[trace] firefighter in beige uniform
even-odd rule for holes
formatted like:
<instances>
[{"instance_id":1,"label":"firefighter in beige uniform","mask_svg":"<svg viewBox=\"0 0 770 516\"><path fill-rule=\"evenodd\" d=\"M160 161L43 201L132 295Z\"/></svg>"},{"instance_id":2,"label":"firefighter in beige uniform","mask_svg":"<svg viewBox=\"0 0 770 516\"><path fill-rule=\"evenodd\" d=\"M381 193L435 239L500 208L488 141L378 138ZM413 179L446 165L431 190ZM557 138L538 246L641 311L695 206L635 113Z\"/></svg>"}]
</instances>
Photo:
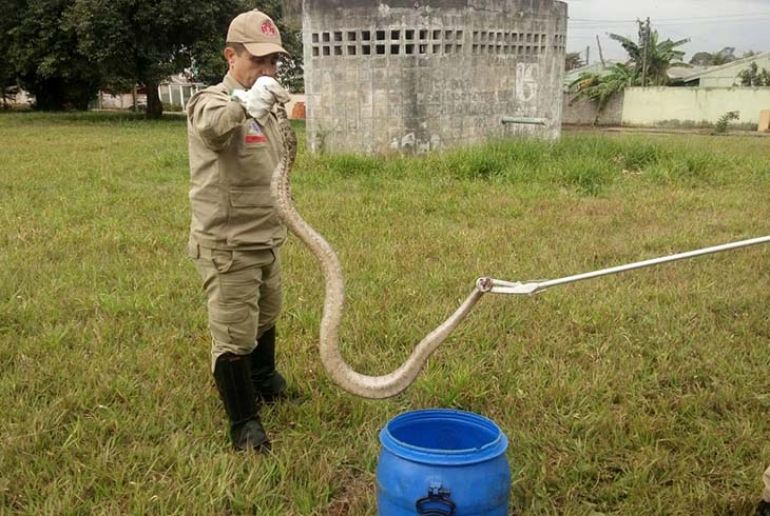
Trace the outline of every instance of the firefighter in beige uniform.
<instances>
[{"instance_id":1,"label":"firefighter in beige uniform","mask_svg":"<svg viewBox=\"0 0 770 516\"><path fill-rule=\"evenodd\" d=\"M762 494L762 497L756 510L756 516L770 516L770 466L765 471L763 475L764 490Z\"/></svg>"},{"instance_id":2,"label":"firefighter in beige uniform","mask_svg":"<svg viewBox=\"0 0 770 516\"><path fill-rule=\"evenodd\" d=\"M192 217L189 247L207 294L209 327L212 339L211 360L213 374L230 422L230 436L235 449L269 449L269 442L258 414L260 400L274 399L286 389L286 382L275 369L275 324L281 308L281 282L279 249L286 237L286 229L274 212L270 192L271 176L283 152L283 140L272 108L289 100L287 92L273 79L279 54L285 54L277 28L271 19L255 9L237 16L230 24L224 54L230 68L223 81L194 95L187 106L190 167L191 171L190 196Z\"/></svg>"}]
</instances>

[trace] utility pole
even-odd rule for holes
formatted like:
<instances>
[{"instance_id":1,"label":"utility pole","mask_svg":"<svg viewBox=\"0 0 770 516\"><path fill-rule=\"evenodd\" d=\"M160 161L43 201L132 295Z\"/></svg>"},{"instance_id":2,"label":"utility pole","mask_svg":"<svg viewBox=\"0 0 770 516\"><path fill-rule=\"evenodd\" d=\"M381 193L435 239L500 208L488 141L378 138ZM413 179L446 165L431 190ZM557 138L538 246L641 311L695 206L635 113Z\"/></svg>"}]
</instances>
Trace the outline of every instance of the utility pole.
<instances>
[{"instance_id":1,"label":"utility pole","mask_svg":"<svg viewBox=\"0 0 770 516\"><path fill-rule=\"evenodd\" d=\"M645 87L647 83L648 55L650 38L650 18L648 17L645 22L638 21L640 28L640 40L642 55L642 87Z\"/></svg>"},{"instance_id":2,"label":"utility pole","mask_svg":"<svg viewBox=\"0 0 770 516\"><path fill-rule=\"evenodd\" d=\"M601 63L603 68L606 68L606 64L603 56L603 52L600 41L599 36L600 35L596 35L596 37L599 53Z\"/></svg>"},{"instance_id":3,"label":"utility pole","mask_svg":"<svg viewBox=\"0 0 770 516\"><path fill-rule=\"evenodd\" d=\"M590 64L590 46L587 46L586 49L586 65Z\"/></svg>"}]
</instances>

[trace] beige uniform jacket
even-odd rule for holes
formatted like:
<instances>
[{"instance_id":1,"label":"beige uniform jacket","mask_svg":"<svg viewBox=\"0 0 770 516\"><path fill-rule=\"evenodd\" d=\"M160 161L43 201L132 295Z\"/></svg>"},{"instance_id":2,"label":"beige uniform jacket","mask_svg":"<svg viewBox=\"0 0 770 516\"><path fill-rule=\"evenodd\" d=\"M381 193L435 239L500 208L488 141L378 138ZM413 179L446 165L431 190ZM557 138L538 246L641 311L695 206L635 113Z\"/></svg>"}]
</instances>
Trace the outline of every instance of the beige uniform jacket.
<instances>
[{"instance_id":1,"label":"beige uniform jacket","mask_svg":"<svg viewBox=\"0 0 770 516\"><path fill-rule=\"evenodd\" d=\"M191 98L187 107L189 155L191 176L189 193L192 216L190 232L190 245L213 249L257 250L280 246L286 238L286 228L279 220L274 210L270 192L271 176L283 153L283 141L276 117L271 113L262 125L248 116L240 104L231 100L231 91L244 87L228 74L221 83L198 92Z\"/></svg>"}]
</instances>

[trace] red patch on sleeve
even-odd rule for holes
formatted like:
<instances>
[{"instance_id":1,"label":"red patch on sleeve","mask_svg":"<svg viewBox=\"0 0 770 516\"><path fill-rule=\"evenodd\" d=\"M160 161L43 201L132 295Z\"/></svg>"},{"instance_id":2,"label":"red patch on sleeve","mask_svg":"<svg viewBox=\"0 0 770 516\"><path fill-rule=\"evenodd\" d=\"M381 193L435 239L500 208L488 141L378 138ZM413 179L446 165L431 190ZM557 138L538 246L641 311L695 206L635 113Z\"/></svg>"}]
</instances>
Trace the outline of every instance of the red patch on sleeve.
<instances>
[{"instance_id":1,"label":"red patch on sleeve","mask_svg":"<svg viewBox=\"0 0 770 516\"><path fill-rule=\"evenodd\" d=\"M244 143L249 144L260 143L264 143L268 141L266 136L258 124L252 119L249 124L249 128L247 132L244 137Z\"/></svg>"},{"instance_id":2,"label":"red patch on sleeve","mask_svg":"<svg viewBox=\"0 0 770 516\"><path fill-rule=\"evenodd\" d=\"M248 144L253 143L263 143L267 142L267 138L262 134L247 134L244 139L244 142Z\"/></svg>"}]
</instances>

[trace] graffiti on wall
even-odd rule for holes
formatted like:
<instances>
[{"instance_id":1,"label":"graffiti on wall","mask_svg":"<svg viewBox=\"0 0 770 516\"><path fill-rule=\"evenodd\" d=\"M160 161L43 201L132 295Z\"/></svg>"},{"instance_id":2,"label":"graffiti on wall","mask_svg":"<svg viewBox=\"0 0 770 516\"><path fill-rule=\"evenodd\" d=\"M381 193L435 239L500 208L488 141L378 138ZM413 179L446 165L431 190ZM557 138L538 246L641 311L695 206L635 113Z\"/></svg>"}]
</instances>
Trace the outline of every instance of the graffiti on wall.
<instances>
[{"instance_id":1,"label":"graffiti on wall","mask_svg":"<svg viewBox=\"0 0 770 516\"><path fill-rule=\"evenodd\" d=\"M516 97L520 102L525 103L531 102L537 99L538 93L538 88L539 66L537 63L517 63L516 70Z\"/></svg>"},{"instance_id":2,"label":"graffiti on wall","mask_svg":"<svg viewBox=\"0 0 770 516\"><path fill-rule=\"evenodd\" d=\"M415 137L415 133L411 132L400 138L393 138L390 143L389 147L393 151L407 152L411 153L424 154L432 150L438 149L441 145L441 139L439 135L435 134L430 136L429 140L421 140Z\"/></svg>"}]
</instances>

